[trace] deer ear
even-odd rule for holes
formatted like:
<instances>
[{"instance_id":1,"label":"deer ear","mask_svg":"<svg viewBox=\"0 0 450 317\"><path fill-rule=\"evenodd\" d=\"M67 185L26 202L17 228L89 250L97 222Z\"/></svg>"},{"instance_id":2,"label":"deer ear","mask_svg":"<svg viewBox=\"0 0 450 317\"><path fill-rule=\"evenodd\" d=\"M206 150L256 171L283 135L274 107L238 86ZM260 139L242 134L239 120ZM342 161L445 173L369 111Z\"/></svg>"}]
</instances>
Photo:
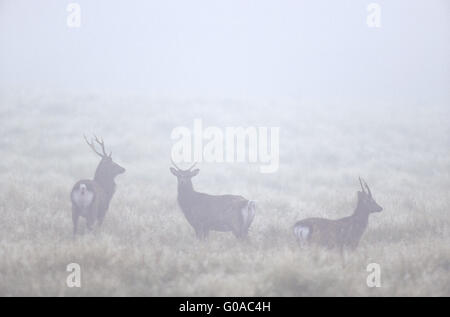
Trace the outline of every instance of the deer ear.
<instances>
[{"instance_id":1,"label":"deer ear","mask_svg":"<svg viewBox=\"0 0 450 317\"><path fill-rule=\"evenodd\" d=\"M196 169L192 171L191 172L192 177L197 175L198 174L200 170L198 169Z\"/></svg>"},{"instance_id":2,"label":"deer ear","mask_svg":"<svg viewBox=\"0 0 450 317\"><path fill-rule=\"evenodd\" d=\"M171 167L170 166L170 170L172 174L178 177L179 176L177 170L175 168Z\"/></svg>"}]
</instances>

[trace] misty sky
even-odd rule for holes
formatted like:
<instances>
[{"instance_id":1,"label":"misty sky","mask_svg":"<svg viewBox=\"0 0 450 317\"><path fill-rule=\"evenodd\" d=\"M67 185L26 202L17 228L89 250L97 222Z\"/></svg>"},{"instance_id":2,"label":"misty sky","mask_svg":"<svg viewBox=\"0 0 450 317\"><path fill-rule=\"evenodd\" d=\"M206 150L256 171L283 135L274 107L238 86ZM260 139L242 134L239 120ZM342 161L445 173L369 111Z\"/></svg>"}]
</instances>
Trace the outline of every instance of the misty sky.
<instances>
[{"instance_id":1,"label":"misty sky","mask_svg":"<svg viewBox=\"0 0 450 317\"><path fill-rule=\"evenodd\" d=\"M81 28L68 28L66 6L73 1L53 0L28 1L16 0L0 0L0 92L13 88L53 91L64 90L134 92L157 96L196 97L288 97L324 100L337 98L361 100L404 100L416 102L433 101L448 103L450 99L450 2L443 0L377 1L381 6L381 28L369 28L366 23L368 1L232 0L175 1L85 0L76 1L81 5Z\"/></svg>"}]
</instances>

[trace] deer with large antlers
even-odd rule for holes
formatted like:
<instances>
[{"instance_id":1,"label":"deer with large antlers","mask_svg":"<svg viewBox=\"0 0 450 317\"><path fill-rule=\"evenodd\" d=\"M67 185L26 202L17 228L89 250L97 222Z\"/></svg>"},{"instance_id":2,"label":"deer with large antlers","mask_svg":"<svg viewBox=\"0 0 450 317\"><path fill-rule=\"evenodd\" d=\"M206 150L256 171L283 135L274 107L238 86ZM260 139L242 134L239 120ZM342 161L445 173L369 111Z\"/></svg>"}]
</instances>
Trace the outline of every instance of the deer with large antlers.
<instances>
[{"instance_id":1,"label":"deer with large antlers","mask_svg":"<svg viewBox=\"0 0 450 317\"><path fill-rule=\"evenodd\" d=\"M247 237L249 228L253 220L255 213L255 202L236 195L211 195L198 192L194 190L191 178L195 176L199 173L199 169L194 169L195 163L189 169L183 170L176 166L172 160L174 167L170 168L171 173L177 177L178 185L178 203L189 224L193 227L199 239L206 239L208 235L209 231L231 232L238 238L243 238Z\"/></svg>"},{"instance_id":2,"label":"deer with large antlers","mask_svg":"<svg viewBox=\"0 0 450 317\"><path fill-rule=\"evenodd\" d=\"M324 246L328 248L338 248L342 252L344 248L355 249L368 225L368 218L371 213L381 212L382 208L374 199L367 183L359 178L361 190L357 192L357 205L352 215L341 219L333 220L322 218L308 218L297 222L294 227L294 233L301 246L310 243Z\"/></svg>"},{"instance_id":3,"label":"deer with large antlers","mask_svg":"<svg viewBox=\"0 0 450 317\"><path fill-rule=\"evenodd\" d=\"M114 180L116 176L125 172L125 169L112 160L112 153L107 154L105 150L104 142L95 136L95 142L100 146L101 152L97 151L94 140L89 141L84 137L86 142L93 152L100 156L101 160L97 167L93 180L85 179L78 181L74 186L71 192L73 228L73 236L77 235L78 221L80 216L85 218L88 230L91 231L96 221L99 227L103 221L114 193L116 185Z\"/></svg>"}]
</instances>

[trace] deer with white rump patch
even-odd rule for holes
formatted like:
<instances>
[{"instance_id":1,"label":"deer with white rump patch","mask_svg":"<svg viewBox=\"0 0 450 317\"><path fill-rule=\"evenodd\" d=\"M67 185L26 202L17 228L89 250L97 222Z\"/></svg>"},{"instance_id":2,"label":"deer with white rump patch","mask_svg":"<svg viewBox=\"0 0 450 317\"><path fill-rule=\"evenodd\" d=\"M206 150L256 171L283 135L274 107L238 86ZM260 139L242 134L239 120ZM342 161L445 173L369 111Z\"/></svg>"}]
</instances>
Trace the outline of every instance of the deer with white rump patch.
<instances>
[{"instance_id":1,"label":"deer with white rump patch","mask_svg":"<svg viewBox=\"0 0 450 317\"><path fill-rule=\"evenodd\" d=\"M236 195L211 195L195 191L193 187L191 178L195 176L199 173L199 169L193 169L196 163L186 170L181 169L172 161L174 167L170 168L171 173L177 177L178 185L178 202L181 209L187 220L194 229L199 239L206 239L208 235L209 231L231 232L238 238L245 238L248 234L248 230L252 222L255 215L255 202Z\"/></svg>"},{"instance_id":2,"label":"deer with white rump patch","mask_svg":"<svg viewBox=\"0 0 450 317\"><path fill-rule=\"evenodd\" d=\"M102 223L114 193L116 185L113 179L118 175L124 173L125 169L112 160L112 153L107 154L104 146L104 142L95 137L95 142L101 147L102 153L96 150L93 139L90 143L85 136L86 142L94 152L102 158L97 167L93 180L87 179L78 181L74 186L71 192L72 209L73 231L74 236L77 234L78 220L80 216L86 218L87 227L90 232L96 221L99 227Z\"/></svg>"},{"instance_id":3,"label":"deer with white rump patch","mask_svg":"<svg viewBox=\"0 0 450 317\"><path fill-rule=\"evenodd\" d=\"M370 214L376 212L381 212L382 208L373 198L371 191L366 182L359 179L362 190L357 192L357 205L352 215L341 219L333 220L322 218L308 218L297 222L294 226L294 233L300 244L303 245L311 243L324 246L328 248L333 248L337 247L342 252L344 248L355 249L368 225L368 219Z\"/></svg>"}]
</instances>

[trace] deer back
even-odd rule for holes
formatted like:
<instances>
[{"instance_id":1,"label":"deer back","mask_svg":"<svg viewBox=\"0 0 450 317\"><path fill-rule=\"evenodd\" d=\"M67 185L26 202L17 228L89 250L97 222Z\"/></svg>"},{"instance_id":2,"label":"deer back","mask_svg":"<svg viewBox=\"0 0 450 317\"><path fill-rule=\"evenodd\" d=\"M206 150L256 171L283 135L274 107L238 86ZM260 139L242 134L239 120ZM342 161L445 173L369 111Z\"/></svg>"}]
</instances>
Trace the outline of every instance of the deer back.
<instances>
[{"instance_id":1,"label":"deer back","mask_svg":"<svg viewBox=\"0 0 450 317\"><path fill-rule=\"evenodd\" d=\"M310 218L297 222L294 229L294 232L297 238L306 240L307 242L324 246L328 248L340 247L344 245L356 247L364 231L367 226L367 222L360 222L352 216L335 220L320 218Z\"/></svg>"},{"instance_id":2,"label":"deer back","mask_svg":"<svg viewBox=\"0 0 450 317\"><path fill-rule=\"evenodd\" d=\"M180 206L189 223L195 227L200 226L212 230L221 231L238 230L242 228L248 229L253 219L255 212L254 203L241 196L235 195L211 195L203 193L193 192L189 198L179 199Z\"/></svg>"}]
</instances>

